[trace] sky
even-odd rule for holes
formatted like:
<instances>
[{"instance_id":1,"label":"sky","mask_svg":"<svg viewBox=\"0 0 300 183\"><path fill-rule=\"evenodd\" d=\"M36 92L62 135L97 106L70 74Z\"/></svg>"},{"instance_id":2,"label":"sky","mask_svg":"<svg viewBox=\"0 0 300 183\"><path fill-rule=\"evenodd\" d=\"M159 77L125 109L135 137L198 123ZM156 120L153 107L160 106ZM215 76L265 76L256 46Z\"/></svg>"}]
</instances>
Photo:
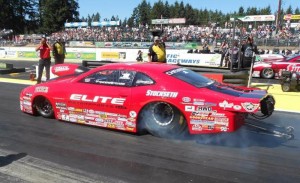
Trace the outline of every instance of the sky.
<instances>
[{"instance_id":1,"label":"sky","mask_svg":"<svg viewBox=\"0 0 300 183\"><path fill-rule=\"evenodd\" d=\"M95 14L99 12L101 17L101 21L106 18L109 19L113 16L118 16L122 20L130 17L132 13L134 8L138 6L143 0L78 0L80 17L86 17L89 15ZM279 0L178 0L179 4L181 1L185 4L189 3L193 8L200 9L216 10L220 11L224 13L228 13L238 11L239 7L243 6L245 10L249 7L266 8L269 4L273 13L278 10L278 4ZM300 0L282 0L282 8L286 10L290 4L293 9L300 6ZM156 2L159 0L147 0L152 6ZM177 1L175 0L168 0L169 5L173 4ZM164 2L166 0L161 0Z\"/></svg>"}]
</instances>

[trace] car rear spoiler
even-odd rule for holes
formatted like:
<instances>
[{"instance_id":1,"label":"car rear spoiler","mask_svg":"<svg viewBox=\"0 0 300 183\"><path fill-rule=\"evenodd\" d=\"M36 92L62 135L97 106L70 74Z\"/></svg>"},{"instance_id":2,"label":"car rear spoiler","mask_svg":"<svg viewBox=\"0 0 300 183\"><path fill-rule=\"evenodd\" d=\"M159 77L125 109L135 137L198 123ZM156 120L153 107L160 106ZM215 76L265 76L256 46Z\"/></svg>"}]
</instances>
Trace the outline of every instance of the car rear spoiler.
<instances>
[{"instance_id":1,"label":"car rear spoiler","mask_svg":"<svg viewBox=\"0 0 300 183\"><path fill-rule=\"evenodd\" d=\"M86 72L90 70L89 68L85 67L75 64L56 64L58 65L54 65L51 70L52 73L60 77L63 76L77 74Z\"/></svg>"}]
</instances>

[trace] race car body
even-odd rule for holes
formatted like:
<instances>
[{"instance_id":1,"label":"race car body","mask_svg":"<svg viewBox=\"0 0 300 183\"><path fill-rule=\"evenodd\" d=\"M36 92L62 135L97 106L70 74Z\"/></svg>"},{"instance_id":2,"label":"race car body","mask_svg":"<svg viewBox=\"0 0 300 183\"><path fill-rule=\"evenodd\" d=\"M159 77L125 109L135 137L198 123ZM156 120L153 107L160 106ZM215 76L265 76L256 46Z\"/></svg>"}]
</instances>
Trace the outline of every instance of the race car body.
<instances>
[{"instance_id":1,"label":"race car body","mask_svg":"<svg viewBox=\"0 0 300 183\"><path fill-rule=\"evenodd\" d=\"M257 60L264 62L270 62L279 61L283 61L286 57L280 54L261 54L263 55L258 55L256 59Z\"/></svg>"},{"instance_id":2,"label":"race car body","mask_svg":"<svg viewBox=\"0 0 300 183\"><path fill-rule=\"evenodd\" d=\"M279 78L281 72L285 70L287 70L293 68L298 69L296 68L300 66L300 55L294 55L296 56L288 57L282 61L268 62L256 62L253 67L252 77L260 77L269 79L272 78Z\"/></svg>"},{"instance_id":3,"label":"race car body","mask_svg":"<svg viewBox=\"0 0 300 183\"><path fill-rule=\"evenodd\" d=\"M54 117L59 120L131 132L147 131L154 135L162 137L167 136L175 136L187 130L192 134L198 134L228 132L233 132L243 125L245 117L249 114L261 113L266 116L271 115L274 109L274 99L264 90L253 88L237 87L218 83L188 69L173 65L149 63L116 63L102 66L89 70L83 69L72 64L61 64L53 67L52 71L60 77L23 89L20 94L20 106L22 111L28 113L49 118Z\"/></svg>"}]
</instances>

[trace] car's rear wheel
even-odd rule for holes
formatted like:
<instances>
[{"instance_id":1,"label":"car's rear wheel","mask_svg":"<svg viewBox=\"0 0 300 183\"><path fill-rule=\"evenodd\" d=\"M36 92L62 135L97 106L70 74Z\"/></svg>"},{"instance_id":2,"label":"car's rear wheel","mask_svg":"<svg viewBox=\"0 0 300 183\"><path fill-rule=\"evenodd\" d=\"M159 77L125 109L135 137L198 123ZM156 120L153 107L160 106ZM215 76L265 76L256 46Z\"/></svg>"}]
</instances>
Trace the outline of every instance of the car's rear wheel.
<instances>
[{"instance_id":1,"label":"car's rear wheel","mask_svg":"<svg viewBox=\"0 0 300 183\"><path fill-rule=\"evenodd\" d=\"M275 73L273 72L275 71L271 68L264 68L261 73L262 78L269 79L273 78Z\"/></svg>"},{"instance_id":2,"label":"car's rear wheel","mask_svg":"<svg viewBox=\"0 0 300 183\"><path fill-rule=\"evenodd\" d=\"M34 103L35 108L38 114L46 118L53 118L54 116L54 111L50 101L46 98L44 97L40 97L36 99Z\"/></svg>"},{"instance_id":3,"label":"car's rear wheel","mask_svg":"<svg viewBox=\"0 0 300 183\"><path fill-rule=\"evenodd\" d=\"M139 121L142 128L146 130L150 133L155 136L161 137L165 137L169 138L171 137L175 137L183 133L186 129L187 124L185 119L181 112L175 107L165 102L155 102L147 105L141 112L139 116Z\"/></svg>"}]
</instances>

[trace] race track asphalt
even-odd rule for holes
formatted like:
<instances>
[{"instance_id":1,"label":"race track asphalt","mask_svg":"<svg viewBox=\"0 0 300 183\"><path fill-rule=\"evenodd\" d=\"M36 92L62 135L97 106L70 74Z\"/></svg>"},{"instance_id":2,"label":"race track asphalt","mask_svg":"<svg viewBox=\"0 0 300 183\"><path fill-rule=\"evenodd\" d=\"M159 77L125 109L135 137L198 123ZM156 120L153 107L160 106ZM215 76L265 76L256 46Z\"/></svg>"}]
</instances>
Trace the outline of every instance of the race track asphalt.
<instances>
[{"instance_id":1,"label":"race track asphalt","mask_svg":"<svg viewBox=\"0 0 300 183\"><path fill-rule=\"evenodd\" d=\"M21 73L17 75L10 75L0 76L1 99L0 106L1 113L0 118L0 182L35 182L39 183L46 182L87 182L104 182L121 183L126 182L135 183L165 183L226 182L265 183L300 182L300 162L299 155L300 143L299 139L300 133L299 113L276 111L264 121L274 126L291 126L295 128L295 140L287 140L250 131L244 126L235 132L217 135L191 135L187 134L177 139L163 139L154 137L148 134L142 135L137 135L73 124L26 114L21 112L19 108L19 92L28 85L36 84L29 80L28 73ZM268 89L275 97L278 102L275 85ZM285 93L278 90L282 95L289 95L293 92ZM298 98L293 96L290 100L294 101ZM259 87L267 87L260 84Z\"/></svg>"}]
</instances>

